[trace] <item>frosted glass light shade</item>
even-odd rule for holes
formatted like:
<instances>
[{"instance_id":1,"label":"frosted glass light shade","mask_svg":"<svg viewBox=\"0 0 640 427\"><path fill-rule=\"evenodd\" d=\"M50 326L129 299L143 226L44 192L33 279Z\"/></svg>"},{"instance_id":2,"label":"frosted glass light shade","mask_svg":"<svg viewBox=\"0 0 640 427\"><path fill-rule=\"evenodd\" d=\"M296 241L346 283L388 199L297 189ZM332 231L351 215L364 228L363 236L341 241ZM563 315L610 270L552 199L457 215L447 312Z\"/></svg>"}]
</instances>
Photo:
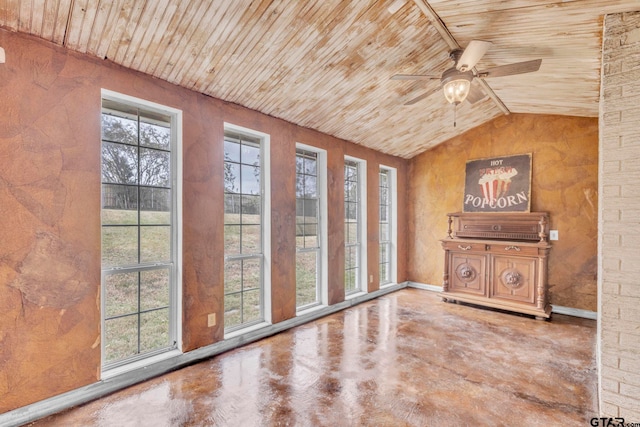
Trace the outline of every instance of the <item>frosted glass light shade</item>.
<instances>
[{"instance_id":1,"label":"frosted glass light shade","mask_svg":"<svg viewBox=\"0 0 640 427\"><path fill-rule=\"evenodd\" d=\"M445 97L449 103L458 104L464 101L469 93L470 87L470 81L466 79L458 79L452 80L444 84L443 89Z\"/></svg>"}]
</instances>

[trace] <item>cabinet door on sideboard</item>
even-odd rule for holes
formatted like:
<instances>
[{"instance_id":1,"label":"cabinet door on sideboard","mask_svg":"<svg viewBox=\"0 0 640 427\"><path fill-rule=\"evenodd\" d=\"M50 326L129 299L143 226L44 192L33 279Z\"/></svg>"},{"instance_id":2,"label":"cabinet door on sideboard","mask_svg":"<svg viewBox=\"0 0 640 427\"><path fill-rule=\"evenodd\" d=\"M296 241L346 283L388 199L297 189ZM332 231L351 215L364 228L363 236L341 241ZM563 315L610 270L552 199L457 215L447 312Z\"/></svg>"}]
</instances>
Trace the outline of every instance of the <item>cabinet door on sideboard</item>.
<instances>
[{"instance_id":1,"label":"cabinet door on sideboard","mask_svg":"<svg viewBox=\"0 0 640 427\"><path fill-rule=\"evenodd\" d=\"M487 296L486 277L486 255L450 252L451 259L450 260L451 271L449 288L451 292L459 292L483 296Z\"/></svg>"},{"instance_id":2,"label":"cabinet door on sideboard","mask_svg":"<svg viewBox=\"0 0 640 427\"><path fill-rule=\"evenodd\" d=\"M533 304L535 303L537 278L536 275L536 268L537 258L517 257L513 257L494 255L492 258L492 276L490 297Z\"/></svg>"}]
</instances>

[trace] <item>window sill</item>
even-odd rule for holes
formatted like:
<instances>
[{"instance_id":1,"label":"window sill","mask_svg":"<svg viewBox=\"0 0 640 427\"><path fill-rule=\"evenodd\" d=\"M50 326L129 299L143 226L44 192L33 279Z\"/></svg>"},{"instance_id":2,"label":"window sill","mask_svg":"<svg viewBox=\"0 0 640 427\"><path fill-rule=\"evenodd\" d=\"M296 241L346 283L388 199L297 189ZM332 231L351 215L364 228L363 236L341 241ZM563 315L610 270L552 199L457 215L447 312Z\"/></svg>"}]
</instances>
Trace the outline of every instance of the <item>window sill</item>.
<instances>
[{"instance_id":1,"label":"window sill","mask_svg":"<svg viewBox=\"0 0 640 427\"><path fill-rule=\"evenodd\" d=\"M254 325L231 332L224 335L225 340L233 338L261 329L265 327L270 326L270 323L266 322L262 322Z\"/></svg>"},{"instance_id":2,"label":"window sill","mask_svg":"<svg viewBox=\"0 0 640 427\"><path fill-rule=\"evenodd\" d=\"M298 317L310 314L315 312L321 310L325 309L327 306L323 304L319 304L299 311L297 311L296 316Z\"/></svg>"},{"instance_id":3,"label":"window sill","mask_svg":"<svg viewBox=\"0 0 640 427\"><path fill-rule=\"evenodd\" d=\"M146 367L155 363L176 357L182 354L181 350L175 349L153 356L107 370L101 372L101 380L106 380L133 371L146 368Z\"/></svg>"},{"instance_id":4,"label":"window sill","mask_svg":"<svg viewBox=\"0 0 640 427\"><path fill-rule=\"evenodd\" d=\"M361 291L357 292L351 293L345 296L345 300L348 300L356 298L367 294L368 293L364 291Z\"/></svg>"}]
</instances>

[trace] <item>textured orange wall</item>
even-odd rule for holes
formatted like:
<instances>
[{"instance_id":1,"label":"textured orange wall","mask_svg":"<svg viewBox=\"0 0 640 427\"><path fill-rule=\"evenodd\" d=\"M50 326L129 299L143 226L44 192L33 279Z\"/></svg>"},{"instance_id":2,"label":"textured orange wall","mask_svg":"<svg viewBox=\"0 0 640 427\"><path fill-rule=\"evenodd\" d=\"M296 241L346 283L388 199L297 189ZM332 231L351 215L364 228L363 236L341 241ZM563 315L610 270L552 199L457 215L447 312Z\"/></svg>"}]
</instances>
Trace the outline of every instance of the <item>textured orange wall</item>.
<instances>
[{"instance_id":1,"label":"textured orange wall","mask_svg":"<svg viewBox=\"0 0 640 427\"><path fill-rule=\"evenodd\" d=\"M409 182L409 280L436 285L442 285L444 256L439 240L446 237L447 213L461 211L464 186L465 165L467 160L527 153L532 153L531 211L546 211L550 213L551 229L558 229L560 240L552 242L553 246L549 259L549 273L550 299L552 304L595 311L597 294L596 274L597 260L597 201L598 119L539 115L513 114L501 117L465 133L413 158L410 165Z\"/></svg>"},{"instance_id":2,"label":"textured orange wall","mask_svg":"<svg viewBox=\"0 0 640 427\"><path fill-rule=\"evenodd\" d=\"M328 150L329 216L329 292L331 304L344 300L343 275L343 169L344 153L368 160L369 192L378 196L377 169L380 163L398 168L399 189L405 187L409 162L392 157L234 105L192 92L104 61L76 54L27 36L0 30L0 45L6 49L7 63L0 66L0 413L97 381L100 374L100 88L104 88L183 110L183 351L189 351L223 339L223 324L207 328L207 314L216 313L221 321L223 309L223 135L225 122L271 134L272 206L272 310L274 323L295 317L295 142L300 142ZM406 253L404 193L399 194L399 254ZM370 274L377 272L377 231L369 227ZM406 260L399 256L398 281L406 280ZM378 289L375 281L369 288Z\"/></svg>"},{"instance_id":3,"label":"textured orange wall","mask_svg":"<svg viewBox=\"0 0 640 427\"><path fill-rule=\"evenodd\" d=\"M99 291L100 279L100 169L99 138L100 88L89 82L94 78L95 66L79 64L45 45L31 42L0 31L0 44L6 49L8 62L0 66L0 413L33 401L95 381L99 373L100 341Z\"/></svg>"}]
</instances>

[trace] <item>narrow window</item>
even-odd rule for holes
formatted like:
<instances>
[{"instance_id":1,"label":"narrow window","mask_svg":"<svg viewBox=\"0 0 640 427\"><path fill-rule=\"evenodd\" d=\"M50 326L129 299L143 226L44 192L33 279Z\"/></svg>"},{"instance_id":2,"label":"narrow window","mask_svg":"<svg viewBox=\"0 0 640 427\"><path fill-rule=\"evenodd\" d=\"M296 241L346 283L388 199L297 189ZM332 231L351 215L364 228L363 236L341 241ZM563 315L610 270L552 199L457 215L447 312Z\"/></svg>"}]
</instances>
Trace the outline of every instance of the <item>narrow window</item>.
<instances>
[{"instance_id":1,"label":"narrow window","mask_svg":"<svg viewBox=\"0 0 640 427\"><path fill-rule=\"evenodd\" d=\"M391 251L392 247L391 240L391 217L391 199L390 201L391 174L390 170L384 168L380 168L379 177L379 240L380 244L379 251L379 268L380 284L383 285L391 283Z\"/></svg>"},{"instance_id":2,"label":"narrow window","mask_svg":"<svg viewBox=\"0 0 640 427\"><path fill-rule=\"evenodd\" d=\"M103 371L177 348L178 300L178 279L177 180L177 113L131 102L128 98L116 99L106 95L102 102L102 135L101 164L102 198L101 216L102 232L102 304L103 338L102 343Z\"/></svg>"},{"instance_id":3,"label":"narrow window","mask_svg":"<svg viewBox=\"0 0 640 427\"><path fill-rule=\"evenodd\" d=\"M345 294L348 295L363 291L364 274L366 274L365 262L366 256L363 246L363 233L366 227L363 214L364 210L364 199L363 195L364 183L364 162L354 159L346 158L344 168L344 193L345 215Z\"/></svg>"},{"instance_id":4,"label":"narrow window","mask_svg":"<svg viewBox=\"0 0 640 427\"><path fill-rule=\"evenodd\" d=\"M224 192L225 196L224 209L225 271L224 294L224 313L225 331L230 332L265 321L264 286L265 266L263 225L265 208L264 203L263 138L253 135L226 131L224 141Z\"/></svg>"},{"instance_id":5,"label":"narrow window","mask_svg":"<svg viewBox=\"0 0 640 427\"><path fill-rule=\"evenodd\" d=\"M319 154L316 152L300 148L296 149L296 222L295 226L296 238L296 304L298 311L320 304L321 298L322 257L321 250L322 239L321 234L321 186Z\"/></svg>"}]
</instances>

